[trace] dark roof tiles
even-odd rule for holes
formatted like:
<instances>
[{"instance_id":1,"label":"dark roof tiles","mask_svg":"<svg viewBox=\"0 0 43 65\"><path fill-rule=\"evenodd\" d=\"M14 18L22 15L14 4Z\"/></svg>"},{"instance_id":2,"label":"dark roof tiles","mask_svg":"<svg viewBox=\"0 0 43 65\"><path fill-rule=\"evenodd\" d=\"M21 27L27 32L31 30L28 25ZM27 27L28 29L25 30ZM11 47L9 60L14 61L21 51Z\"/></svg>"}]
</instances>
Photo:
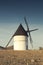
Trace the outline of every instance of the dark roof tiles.
<instances>
[{"instance_id":1,"label":"dark roof tiles","mask_svg":"<svg viewBox=\"0 0 43 65\"><path fill-rule=\"evenodd\" d=\"M20 24L14 35L14 36L19 35L29 36L27 34L27 33L21 24Z\"/></svg>"}]
</instances>

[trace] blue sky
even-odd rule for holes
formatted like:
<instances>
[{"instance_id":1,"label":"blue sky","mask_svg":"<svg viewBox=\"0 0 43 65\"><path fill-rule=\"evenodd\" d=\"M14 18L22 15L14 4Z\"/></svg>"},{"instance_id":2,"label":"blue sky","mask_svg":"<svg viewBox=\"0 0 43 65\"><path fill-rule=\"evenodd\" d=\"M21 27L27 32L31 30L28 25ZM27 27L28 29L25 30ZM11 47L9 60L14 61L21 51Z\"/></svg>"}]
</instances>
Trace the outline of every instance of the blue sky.
<instances>
[{"instance_id":1,"label":"blue sky","mask_svg":"<svg viewBox=\"0 0 43 65\"><path fill-rule=\"evenodd\" d=\"M24 20L24 16L26 16L28 24L30 28L30 29L39 28L39 30L31 33L32 38L33 40L33 44L34 48L39 48L40 46L43 47L43 0L0 0L0 46L6 46L7 42L8 42L12 35L16 30L20 23L22 23L22 24L26 30L26 26ZM31 49L30 43L29 46ZM10 46L12 43L11 41ZM28 41L29 41L29 40L28 39Z\"/></svg>"}]
</instances>

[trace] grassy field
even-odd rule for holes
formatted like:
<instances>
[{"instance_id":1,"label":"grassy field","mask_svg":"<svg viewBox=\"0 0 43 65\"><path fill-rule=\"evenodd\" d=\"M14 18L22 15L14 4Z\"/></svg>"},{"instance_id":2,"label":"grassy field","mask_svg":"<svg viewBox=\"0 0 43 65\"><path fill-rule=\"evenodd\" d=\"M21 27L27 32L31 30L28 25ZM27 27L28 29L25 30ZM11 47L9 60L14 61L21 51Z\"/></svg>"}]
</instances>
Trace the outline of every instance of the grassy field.
<instances>
[{"instance_id":1,"label":"grassy field","mask_svg":"<svg viewBox=\"0 0 43 65\"><path fill-rule=\"evenodd\" d=\"M43 50L31 50L23 51L19 51L7 50L0 50L0 65L43 65Z\"/></svg>"}]
</instances>

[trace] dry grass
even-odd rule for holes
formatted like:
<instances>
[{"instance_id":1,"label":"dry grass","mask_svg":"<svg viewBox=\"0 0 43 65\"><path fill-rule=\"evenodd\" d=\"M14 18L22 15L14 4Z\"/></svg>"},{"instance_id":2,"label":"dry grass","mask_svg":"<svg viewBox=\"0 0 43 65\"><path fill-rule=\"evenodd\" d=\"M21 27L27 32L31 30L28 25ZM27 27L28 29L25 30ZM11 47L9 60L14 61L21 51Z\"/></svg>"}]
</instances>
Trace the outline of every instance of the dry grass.
<instances>
[{"instance_id":1,"label":"dry grass","mask_svg":"<svg viewBox=\"0 0 43 65\"><path fill-rule=\"evenodd\" d=\"M31 50L23 51L19 51L7 50L0 50L0 65L43 65L43 50Z\"/></svg>"}]
</instances>

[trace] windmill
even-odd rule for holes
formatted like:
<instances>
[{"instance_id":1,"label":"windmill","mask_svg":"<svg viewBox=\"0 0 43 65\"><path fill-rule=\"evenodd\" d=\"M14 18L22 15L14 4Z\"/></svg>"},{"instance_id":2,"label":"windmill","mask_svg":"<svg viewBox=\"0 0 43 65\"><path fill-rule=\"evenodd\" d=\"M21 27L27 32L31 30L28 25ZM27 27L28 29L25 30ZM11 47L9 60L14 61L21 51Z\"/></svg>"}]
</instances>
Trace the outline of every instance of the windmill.
<instances>
[{"instance_id":1,"label":"windmill","mask_svg":"<svg viewBox=\"0 0 43 65\"><path fill-rule=\"evenodd\" d=\"M26 32L22 25L20 24L20 26L18 27L17 31L12 35L12 37L10 38L9 42L7 43L6 48L14 37L14 41L16 41L16 43L14 43L14 46L15 48L13 48L18 50L21 49L21 50L23 49L23 50L26 50L26 43L28 43L28 35L30 39L31 46L33 47L33 44L32 43L33 41L32 41L32 38L30 32L38 30L38 29L33 29L33 30L30 30L27 22L26 17L24 17L25 23L27 27L27 31ZM21 42L23 42L21 43ZM20 48L18 49L18 48ZM21 40L22 40L22 41ZM20 42L21 41L21 42ZM17 44L16 44L17 43ZM19 43L20 43L20 44ZM22 44L23 43L23 44Z\"/></svg>"}]
</instances>

